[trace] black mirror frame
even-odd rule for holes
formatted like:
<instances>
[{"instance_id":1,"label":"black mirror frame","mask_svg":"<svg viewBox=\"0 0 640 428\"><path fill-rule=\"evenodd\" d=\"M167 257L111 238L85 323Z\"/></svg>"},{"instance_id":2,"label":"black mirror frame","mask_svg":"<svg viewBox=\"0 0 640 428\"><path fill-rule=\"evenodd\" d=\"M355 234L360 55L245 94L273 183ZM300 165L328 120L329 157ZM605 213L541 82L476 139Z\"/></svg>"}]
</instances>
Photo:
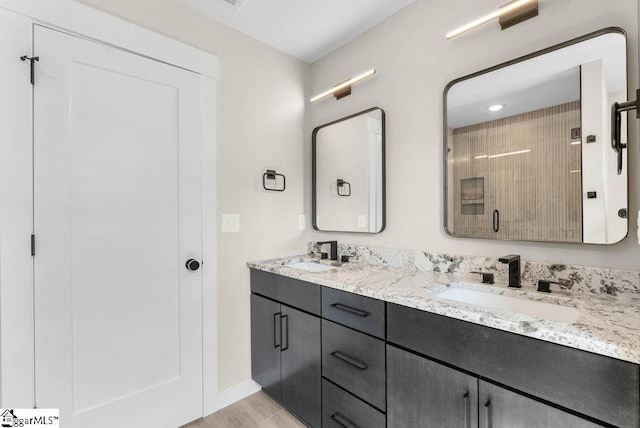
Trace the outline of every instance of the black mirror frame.
<instances>
[{"instance_id":1,"label":"black mirror frame","mask_svg":"<svg viewBox=\"0 0 640 428\"><path fill-rule=\"evenodd\" d=\"M373 107L368 109L342 118L319 126L314 129L312 133L312 225L314 230L323 232L342 233L359 233L378 234L384 231L386 227L386 118L386 113L381 107ZM316 193L317 177L316 153L317 143L316 138L318 133L322 128L336 124L376 110L381 111L382 129L382 140L381 144L382 156L382 187L381 191L382 205L382 222L380 230L376 232L342 231L325 230L319 229L316 221L317 209L317 191Z\"/></svg>"},{"instance_id":2,"label":"black mirror frame","mask_svg":"<svg viewBox=\"0 0 640 428\"><path fill-rule=\"evenodd\" d=\"M447 84L443 92L443 150L442 154L443 168L443 206L441 224L444 232L448 237L460 239L476 239L506 241L516 241L497 238L475 238L452 235L448 229L449 198L448 193L449 183L447 177L448 159L447 118L447 95L450 89L456 84L469 79L513 65L575 44L603 35L613 33L618 33L625 37L627 56L626 62L627 66L627 95L629 90L629 76L628 69L629 65L628 56L629 45L626 31L619 27L607 27L567 41L517 58L477 72L455 79ZM625 240L629 234L629 223L627 220L627 234L616 243L599 244L580 242L529 241L520 241L523 242L541 242L565 244L598 245L615 245ZM629 200L629 174L627 174L627 203ZM627 140L628 142L629 127L627 127ZM626 159L628 169L628 156Z\"/></svg>"}]
</instances>

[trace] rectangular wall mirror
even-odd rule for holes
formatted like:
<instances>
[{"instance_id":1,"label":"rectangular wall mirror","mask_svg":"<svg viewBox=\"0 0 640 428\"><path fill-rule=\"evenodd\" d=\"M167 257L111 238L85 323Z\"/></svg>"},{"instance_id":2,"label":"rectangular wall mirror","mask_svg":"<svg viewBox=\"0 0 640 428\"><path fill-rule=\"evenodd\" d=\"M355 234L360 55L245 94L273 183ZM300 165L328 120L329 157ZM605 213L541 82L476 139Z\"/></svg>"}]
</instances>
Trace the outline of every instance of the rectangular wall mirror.
<instances>
[{"instance_id":1,"label":"rectangular wall mirror","mask_svg":"<svg viewBox=\"0 0 640 428\"><path fill-rule=\"evenodd\" d=\"M627 74L626 37L622 29L608 28L454 81L446 87L444 97L444 190L445 200L444 226L448 234L456 237L572 243L612 244L623 240L628 230L628 191L626 152L622 161L622 173L618 175L618 155L611 147L611 111L613 103L627 101ZM622 121L623 142L627 142L626 113Z\"/></svg>"},{"instance_id":2,"label":"rectangular wall mirror","mask_svg":"<svg viewBox=\"0 0 640 428\"><path fill-rule=\"evenodd\" d=\"M379 233L385 228L385 112L381 109L376 107L315 128L312 137L312 217L314 229L322 231L374 233Z\"/></svg>"}]
</instances>

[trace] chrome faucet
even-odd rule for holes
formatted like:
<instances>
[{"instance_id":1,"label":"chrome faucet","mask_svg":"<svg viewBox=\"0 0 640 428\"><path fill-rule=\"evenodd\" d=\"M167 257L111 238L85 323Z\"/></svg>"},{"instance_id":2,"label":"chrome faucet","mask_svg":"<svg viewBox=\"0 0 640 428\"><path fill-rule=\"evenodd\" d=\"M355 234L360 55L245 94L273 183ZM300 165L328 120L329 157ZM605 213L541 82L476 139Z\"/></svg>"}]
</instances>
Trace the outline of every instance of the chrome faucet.
<instances>
[{"instance_id":1,"label":"chrome faucet","mask_svg":"<svg viewBox=\"0 0 640 428\"><path fill-rule=\"evenodd\" d=\"M521 288L520 279L520 255L508 255L503 257L499 258L499 262L503 263L508 264L509 274L509 287L516 288Z\"/></svg>"},{"instance_id":2,"label":"chrome faucet","mask_svg":"<svg viewBox=\"0 0 640 428\"><path fill-rule=\"evenodd\" d=\"M337 249L338 251L338 244L337 240L333 240L335 241L329 241L317 242L318 245L329 244L331 245L330 255L330 259L334 261L338 261Z\"/></svg>"}]
</instances>

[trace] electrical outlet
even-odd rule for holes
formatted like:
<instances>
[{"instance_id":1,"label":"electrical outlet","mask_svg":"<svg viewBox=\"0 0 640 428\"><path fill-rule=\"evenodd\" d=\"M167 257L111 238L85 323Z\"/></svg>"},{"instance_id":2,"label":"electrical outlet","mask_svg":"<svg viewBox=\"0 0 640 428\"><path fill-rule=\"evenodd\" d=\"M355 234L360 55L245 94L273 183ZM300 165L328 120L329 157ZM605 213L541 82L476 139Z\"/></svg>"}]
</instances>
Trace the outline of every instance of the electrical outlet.
<instances>
[{"instance_id":1,"label":"electrical outlet","mask_svg":"<svg viewBox=\"0 0 640 428\"><path fill-rule=\"evenodd\" d=\"M367 226L367 216L365 215L358 215L358 227L361 228L366 228Z\"/></svg>"},{"instance_id":2,"label":"electrical outlet","mask_svg":"<svg viewBox=\"0 0 640 428\"><path fill-rule=\"evenodd\" d=\"M240 230L240 216L231 214L224 214L220 217L222 217L222 222L221 233L238 233Z\"/></svg>"},{"instance_id":3,"label":"electrical outlet","mask_svg":"<svg viewBox=\"0 0 640 428\"><path fill-rule=\"evenodd\" d=\"M306 230L306 215L302 214L300 214L299 217L299 225L298 223L299 230Z\"/></svg>"}]
</instances>

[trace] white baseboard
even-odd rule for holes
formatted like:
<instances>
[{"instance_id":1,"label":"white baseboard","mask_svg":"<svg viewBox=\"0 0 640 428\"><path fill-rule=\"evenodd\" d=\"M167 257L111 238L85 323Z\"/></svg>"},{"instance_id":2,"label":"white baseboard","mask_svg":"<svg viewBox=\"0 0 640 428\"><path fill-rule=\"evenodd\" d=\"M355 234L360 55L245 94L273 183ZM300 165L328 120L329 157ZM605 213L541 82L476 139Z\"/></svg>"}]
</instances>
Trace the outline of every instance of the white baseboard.
<instances>
[{"instance_id":1,"label":"white baseboard","mask_svg":"<svg viewBox=\"0 0 640 428\"><path fill-rule=\"evenodd\" d=\"M261 390L261 386L252 380L248 381L226 390L219 394L215 401L213 408L206 409L207 413L205 417L232 404L245 398Z\"/></svg>"}]
</instances>

